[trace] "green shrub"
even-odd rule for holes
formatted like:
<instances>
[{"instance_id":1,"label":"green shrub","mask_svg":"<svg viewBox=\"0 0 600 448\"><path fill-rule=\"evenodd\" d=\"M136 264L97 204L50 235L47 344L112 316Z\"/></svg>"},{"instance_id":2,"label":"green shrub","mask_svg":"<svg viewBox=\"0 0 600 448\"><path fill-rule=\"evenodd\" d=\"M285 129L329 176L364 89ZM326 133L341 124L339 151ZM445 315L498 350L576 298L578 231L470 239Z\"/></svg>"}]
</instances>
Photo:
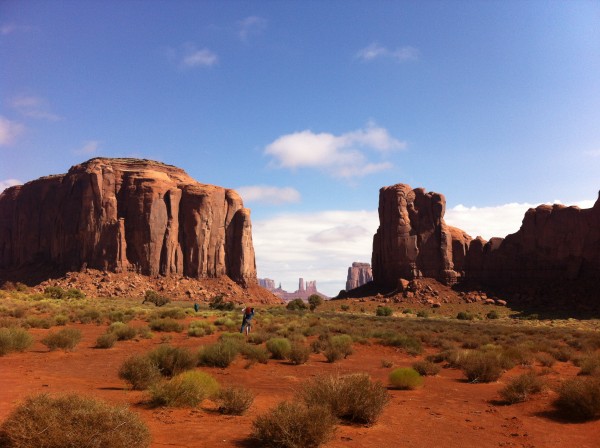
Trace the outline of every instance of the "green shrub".
<instances>
[{"instance_id":1,"label":"green shrub","mask_svg":"<svg viewBox=\"0 0 600 448\"><path fill-rule=\"evenodd\" d=\"M334 431L336 420L329 410L321 406L308 407L297 403L282 402L265 414L257 417L253 422L253 437L263 446L278 448L313 448L318 447L332 438Z\"/></svg>"},{"instance_id":2,"label":"green shrub","mask_svg":"<svg viewBox=\"0 0 600 448\"><path fill-rule=\"evenodd\" d=\"M106 349L109 348L113 347L114 345L118 339L116 334L112 333L106 333L99 336L96 341L96 348Z\"/></svg>"},{"instance_id":3,"label":"green shrub","mask_svg":"<svg viewBox=\"0 0 600 448\"><path fill-rule=\"evenodd\" d=\"M151 290L146 290L148 291L145 291L144 299L142 303L142 304L148 302L152 303L156 306L160 307L170 303L171 300L167 297L160 295L156 292Z\"/></svg>"},{"instance_id":4,"label":"green shrub","mask_svg":"<svg viewBox=\"0 0 600 448\"><path fill-rule=\"evenodd\" d=\"M504 400L511 404L527 401L532 394L539 393L542 389L544 385L542 380L533 372L529 372L513 378L508 382L506 386L499 391L500 394Z\"/></svg>"},{"instance_id":5,"label":"green shrub","mask_svg":"<svg viewBox=\"0 0 600 448\"><path fill-rule=\"evenodd\" d=\"M376 316L390 316L393 314L393 310L389 307L385 306L378 306L376 309Z\"/></svg>"},{"instance_id":6,"label":"green shrub","mask_svg":"<svg viewBox=\"0 0 600 448\"><path fill-rule=\"evenodd\" d=\"M46 394L29 397L11 413L0 428L0 445L15 448L28 448L35 447L54 448L77 447L100 448L144 448L150 446L151 435L148 429L137 414L122 406L114 406L96 399L83 397L73 394L53 398Z\"/></svg>"},{"instance_id":7,"label":"green shrub","mask_svg":"<svg viewBox=\"0 0 600 448\"><path fill-rule=\"evenodd\" d=\"M216 395L219 389L219 384L212 376L204 372L198 371L188 371L178 375L167 381L156 383L150 386L151 403L156 406L183 407L196 407L201 404L203 400L210 398Z\"/></svg>"},{"instance_id":8,"label":"green shrub","mask_svg":"<svg viewBox=\"0 0 600 448\"><path fill-rule=\"evenodd\" d=\"M246 389L239 387L226 387L228 388L221 389L218 394L216 400L219 412L228 415L242 415L247 411L254 401L254 395Z\"/></svg>"},{"instance_id":9,"label":"green shrub","mask_svg":"<svg viewBox=\"0 0 600 448\"><path fill-rule=\"evenodd\" d=\"M459 320L472 320L474 319L474 315L471 313L464 311L459 311L456 317Z\"/></svg>"},{"instance_id":10,"label":"green shrub","mask_svg":"<svg viewBox=\"0 0 600 448\"><path fill-rule=\"evenodd\" d=\"M145 326L143 327L139 327L137 330L139 336L144 339L150 339L154 336L149 327L150 326Z\"/></svg>"},{"instance_id":11,"label":"green shrub","mask_svg":"<svg viewBox=\"0 0 600 448\"><path fill-rule=\"evenodd\" d=\"M134 338L137 334L137 330L134 328L122 322L113 322L109 327L107 331L108 333L112 333L116 336L118 340L130 340Z\"/></svg>"},{"instance_id":12,"label":"green shrub","mask_svg":"<svg viewBox=\"0 0 600 448\"><path fill-rule=\"evenodd\" d=\"M54 321L55 325L60 326L65 326L70 320L68 316L61 314L54 317Z\"/></svg>"},{"instance_id":13,"label":"green shrub","mask_svg":"<svg viewBox=\"0 0 600 448\"><path fill-rule=\"evenodd\" d=\"M7 328L0 328L0 357L11 352L23 352L29 348L33 343L33 338L25 329L14 327Z\"/></svg>"},{"instance_id":14,"label":"green shrub","mask_svg":"<svg viewBox=\"0 0 600 448\"><path fill-rule=\"evenodd\" d=\"M298 298L294 299L287 303L286 308L287 309L293 311L302 311L307 309L307 305L306 304L302 299Z\"/></svg>"},{"instance_id":15,"label":"green shrub","mask_svg":"<svg viewBox=\"0 0 600 448\"><path fill-rule=\"evenodd\" d=\"M434 376L438 374L441 369L439 365L432 362L425 360L414 362L412 368L417 371L420 375L427 376Z\"/></svg>"},{"instance_id":16,"label":"green shrub","mask_svg":"<svg viewBox=\"0 0 600 448\"><path fill-rule=\"evenodd\" d=\"M558 389L558 397L555 402L555 406L567 416L574 420L594 420L600 418L600 377L581 377L565 381Z\"/></svg>"},{"instance_id":17,"label":"green shrub","mask_svg":"<svg viewBox=\"0 0 600 448\"><path fill-rule=\"evenodd\" d=\"M271 338L266 343L266 348L271 354L273 359L281 359L279 360L287 359L291 351L291 344L289 340L285 338Z\"/></svg>"},{"instance_id":18,"label":"green shrub","mask_svg":"<svg viewBox=\"0 0 600 448\"><path fill-rule=\"evenodd\" d=\"M428 312L424 310L421 310L417 312L416 316L422 318L428 318L429 316Z\"/></svg>"},{"instance_id":19,"label":"green shrub","mask_svg":"<svg viewBox=\"0 0 600 448\"><path fill-rule=\"evenodd\" d=\"M423 348L420 340L412 336L403 334L395 334L383 338L380 342L382 345L395 347L404 349L407 353L414 356L423 352Z\"/></svg>"},{"instance_id":20,"label":"green shrub","mask_svg":"<svg viewBox=\"0 0 600 448\"><path fill-rule=\"evenodd\" d=\"M240 346L240 350L242 355L251 363L260 362L258 363L266 364L270 356L270 352L265 348L261 346L257 346L245 344Z\"/></svg>"},{"instance_id":21,"label":"green shrub","mask_svg":"<svg viewBox=\"0 0 600 448\"><path fill-rule=\"evenodd\" d=\"M372 382L368 374L361 373L340 376L336 375L317 377L306 382L298 393L299 397L309 407L326 406L337 417L344 420L358 423L373 424L378 418L390 398L386 389L380 382Z\"/></svg>"},{"instance_id":22,"label":"green shrub","mask_svg":"<svg viewBox=\"0 0 600 448\"><path fill-rule=\"evenodd\" d=\"M178 332L178 333L183 331L183 325L173 319L169 318L165 318L163 319L154 319L150 321L149 325L150 329L154 331L165 332Z\"/></svg>"},{"instance_id":23,"label":"green shrub","mask_svg":"<svg viewBox=\"0 0 600 448\"><path fill-rule=\"evenodd\" d=\"M499 319L500 317L499 313L495 310L491 310L491 311L487 313L486 317L488 318L486 319Z\"/></svg>"},{"instance_id":24,"label":"green shrub","mask_svg":"<svg viewBox=\"0 0 600 448\"><path fill-rule=\"evenodd\" d=\"M214 344L203 346L198 353L198 365L212 367L227 368L233 361L239 352L240 348L239 344L231 341L222 341Z\"/></svg>"},{"instance_id":25,"label":"green shrub","mask_svg":"<svg viewBox=\"0 0 600 448\"><path fill-rule=\"evenodd\" d=\"M392 387L403 390L414 390L423 385L423 379L421 375L415 369L411 368L397 368L390 372L389 379Z\"/></svg>"},{"instance_id":26,"label":"green shrub","mask_svg":"<svg viewBox=\"0 0 600 448\"><path fill-rule=\"evenodd\" d=\"M162 345L147 354L151 361L156 364L162 375L168 377L176 375L186 370L193 369L197 363L197 359L189 349L181 347L174 347L167 345Z\"/></svg>"},{"instance_id":27,"label":"green shrub","mask_svg":"<svg viewBox=\"0 0 600 448\"><path fill-rule=\"evenodd\" d=\"M129 312L125 312L118 310L114 310L116 311L110 311L107 315L108 320L112 323L124 323L128 322L133 319L134 315L131 311Z\"/></svg>"},{"instance_id":28,"label":"green shrub","mask_svg":"<svg viewBox=\"0 0 600 448\"><path fill-rule=\"evenodd\" d=\"M169 318L179 320L186 319L187 315L184 309L180 308L168 308L160 310L152 314L154 318Z\"/></svg>"},{"instance_id":29,"label":"green shrub","mask_svg":"<svg viewBox=\"0 0 600 448\"><path fill-rule=\"evenodd\" d=\"M49 318L44 318L35 316L31 316L26 319L25 324L27 327L32 328L39 328L48 329L52 327L53 323L53 321Z\"/></svg>"},{"instance_id":30,"label":"green shrub","mask_svg":"<svg viewBox=\"0 0 600 448\"><path fill-rule=\"evenodd\" d=\"M56 332L51 332L48 334L40 341L52 351L59 349L67 351L73 350L80 341L82 336L80 330L73 328L64 328Z\"/></svg>"},{"instance_id":31,"label":"green shrub","mask_svg":"<svg viewBox=\"0 0 600 448\"><path fill-rule=\"evenodd\" d=\"M353 353L352 344L352 337L346 334L341 334L343 335L338 335L328 338L323 349L323 353L326 358L328 362L332 363L339 360L344 359L348 356Z\"/></svg>"},{"instance_id":32,"label":"green shrub","mask_svg":"<svg viewBox=\"0 0 600 448\"><path fill-rule=\"evenodd\" d=\"M225 302L224 300L224 296L221 294L214 296L209 303L209 308L218 310L227 311L233 311L235 308L235 304L232 302Z\"/></svg>"},{"instance_id":33,"label":"green shrub","mask_svg":"<svg viewBox=\"0 0 600 448\"><path fill-rule=\"evenodd\" d=\"M344 311L349 311L350 307L350 306L346 304L342 304L340 307L341 310Z\"/></svg>"},{"instance_id":34,"label":"green shrub","mask_svg":"<svg viewBox=\"0 0 600 448\"><path fill-rule=\"evenodd\" d=\"M49 297L53 299L63 299L65 296L65 292L61 287L55 286L49 286L44 289L44 294Z\"/></svg>"},{"instance_id":35,"label":"green shrub","mask_svg":"<svg viewBox=\"0 0 600 448\"><path fill-rule=\"evenodd\" d=\"M161 379L161 372L156 362L146 355L134 354L125 360L121 366L118 374L120 378L130 383L133 390L144 390Z\"/></svg>"},{"instance_id":36,"label":"green shrub","mask_svg":"<svg viewBox=\"0 0 600 448\"><path fill-rule=\"evenodd\" d=\"M289 359L293 364L298 365L304 364L308 361L311 349L309 347L300 342L292 343L290 352L288 356Z\"/></svg>"},{"instance_id":37,"label":"green shrub","mask_svg":"<svg viewBox=\"0 0 600 448\"><path fill-rule=\"evenodd\" d=\"M73 299L81 299L85 298L85 294L80 290L75 288L69 288L64 294L64 298Z\"/></svg>"},{"instance_id":38,"label":"green shrub","mask_svg":"<svg viewBox=\"0 0 600 448\"><path fill-rule=\"evenodd\" d=\"M191 322L188 328L188 335L194 337L201 337L207 335L214 334L214 328L209 322L205 321L196 320Z\"/></svg>"},{"instance_id":39,"label":"green shrub","mask_svg":"<svg viewBox=\"0 0 600 448\"><path fill-rule=\"evenodd\" d=\"M308 299L309 307L311 311L314 311L315 309L323 304L323 298L320 296L316 294L312 294Z\"/></svg>"}]
</instances>

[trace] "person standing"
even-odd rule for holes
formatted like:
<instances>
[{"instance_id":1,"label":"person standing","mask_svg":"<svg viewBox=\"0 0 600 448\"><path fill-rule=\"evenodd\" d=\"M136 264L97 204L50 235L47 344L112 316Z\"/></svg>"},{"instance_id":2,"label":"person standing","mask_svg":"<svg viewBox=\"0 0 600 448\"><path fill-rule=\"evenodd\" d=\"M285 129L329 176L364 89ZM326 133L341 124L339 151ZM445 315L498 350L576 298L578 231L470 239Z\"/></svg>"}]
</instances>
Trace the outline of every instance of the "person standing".
<instances>
[{"instance_id":1,"label":"person standing","mask_svg":"<svg viewBox=\"0 0 600 448\"><path fill-rule=\"evenodd\" d=\"M254 315L254 308L250 307L245 307L243 313L243 318L240 333L244 333L245 332L247 336L250 332L251 328L251 322L250 322Z\"/></svg>"}]
</instances>

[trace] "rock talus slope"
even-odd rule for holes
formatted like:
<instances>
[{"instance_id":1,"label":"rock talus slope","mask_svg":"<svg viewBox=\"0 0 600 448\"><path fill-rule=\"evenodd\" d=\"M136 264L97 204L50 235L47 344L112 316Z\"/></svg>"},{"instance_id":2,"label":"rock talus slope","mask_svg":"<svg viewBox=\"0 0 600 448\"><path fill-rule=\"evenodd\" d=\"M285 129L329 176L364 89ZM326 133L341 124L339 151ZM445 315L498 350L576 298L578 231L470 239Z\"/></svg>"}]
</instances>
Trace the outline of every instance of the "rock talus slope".
<instances>
[{"instance_id":1,"label":"rock talus slope","mask_svg":"<svg viewBox=\"0 0 600 448\"><path fill-rule=\"evenodd\" d=\"M149 276L176 274L196 278L227 276L241 284L256 283L256 271L249 210L244 208L241 198L235 191L216 186L201 184L176 167L148 160L96 158L72 167L67 174L44 177L20 186L9 188L0 195L0 269L14 269L29 265L49 264L68 271L76 271L86 267L116 272L133 271Z\"/></svg>"}]
</instances>

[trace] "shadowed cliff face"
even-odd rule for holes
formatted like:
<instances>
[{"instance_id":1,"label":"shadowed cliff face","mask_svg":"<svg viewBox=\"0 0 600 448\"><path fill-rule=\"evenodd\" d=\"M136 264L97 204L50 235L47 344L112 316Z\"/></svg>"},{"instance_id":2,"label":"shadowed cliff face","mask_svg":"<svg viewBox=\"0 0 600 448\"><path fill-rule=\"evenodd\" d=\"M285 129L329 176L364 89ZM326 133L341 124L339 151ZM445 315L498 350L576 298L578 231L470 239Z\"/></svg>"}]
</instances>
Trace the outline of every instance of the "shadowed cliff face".
<instances>
[{"instance_id":1,"label":"shadowed cliff face","mask_svg":"<svg viewBox=\"0 0 600 448\"><path fill-rule=\"evenodd\" d=\"M560 205L541 205L527 212L519 231L504 238L493 238L487 242L479 237L474 239L461 230L446 225L443 219L445 208L445 197L437 193L427 193L422 189L413 189L404 183L380 189L379 209L380 225L374 237L372 261L374 282L385 288L395 288L399 278L411 279L421 277L431 277L448 284L464 279L471 280L490 285L496 285L537 281L589 281L600 278L600 198L590 210Z\"/></svg>"},{"instance_id":2,"label":"shadowed cliff face","mask_svg":"<svg viewBox=\"0 0 600 448\"><path fill-rule=\"evenodd\" d=\"M49 264L65 270L77 270L87 267L117 272L131 270L147 275L162 275L177 274L197 278L228 276L238 283L256 283L256 271L249 210L243 208L242 200L234 190L198 183L179 168L152 161L133 159L106 159L98 158L72 167L67 174L47 177L5 190L0 196L0 269L14 269L29 265Z\"/></svg>"}]
</instances>

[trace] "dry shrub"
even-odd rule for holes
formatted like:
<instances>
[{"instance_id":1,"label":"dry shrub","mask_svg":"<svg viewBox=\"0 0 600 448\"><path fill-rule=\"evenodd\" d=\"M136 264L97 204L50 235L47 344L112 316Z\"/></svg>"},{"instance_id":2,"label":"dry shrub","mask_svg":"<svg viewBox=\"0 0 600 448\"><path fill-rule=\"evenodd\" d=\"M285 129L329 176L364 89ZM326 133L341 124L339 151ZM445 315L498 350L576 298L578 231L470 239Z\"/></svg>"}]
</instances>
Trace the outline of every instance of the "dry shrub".
<instances>
[{"instance_id":1,"label":"dry shrub","mask_svg":"<svg viewBox=\"0 0 600 448\"><path fill-rule=\"evenodd\" d=\"M561 411L567 416L575 420L591 420L600 418L600 377L581 377L565 381L558 389L558 397L554 404Z\"/></svg>"},{"instance_id":2,"label":"dry shrub","mask_svg":"<svg viewBox=\"0 0 600 448\"><path fill-rule=\"evenodd\" d=\"M499 357L497 353L493 352L471 351L460 362L460 368L466 376L469 382L475 383L480 382L486 383L498 380L503 372L503 362Z\"/></svg>"},{"instance_id":3,"label":"dry shrub","mask_svg":"<svg viewBox=\"0 0 600 448\"><path fill-rule=\"evenodd\" d=\"M391 346L404 349L407 353L414 356L419 354L423 352L423 348L420 340L412 336L404 334L393 334L391 335L387 335L381 340L381 344L387 346Z\"/></svg>"},{"instance_id":4,"label":"dry shrub","mask_svg":"<svg viewBox=\"0 0 600 448\"><path fill-rule=\"evenodd\" d=\"M0 428L0 445L9 448L30 448L34 447L55 448L139 448L149 447L151 438L149 430L139 417L125 407L113 406L102 401L73 394L53 398L46 394L42 394L27 399L11 413Z\"/></svg>"},{"instance_id":5,"label":"dry shrub","mask_svg":"<svg viewBox=\"0 0 600 448\"><path fill-rule=\"evenodd\" d=\"M58 349L62 349L66 351L73 350L80 341L82 336L80 330L73 328L65 328L56 332L52 332L47 335L40 341L52 351Z\"/></svg>"},{"instance_id":6,"label":"dry shrub","mask_svg":"<svg viewBox=\"0 0 600 448\"><path fill-rule=\"evenodd\" d=\"M270 354L264 347L251 345L243 344L240 348L242 354L250 363L254 363L258 362L263 364L267 364Z\"/></svg>"},{"instance_id":7,"label":"dry shrub","mask_svg":"<svg viewBox=\"0 0 600 448\"><path fill-rule=\"evenodd\" d=\"M398 368L390 372L389 379L392 387L403 390L413 390L419 388L423 383L423 379L419 373L415 369L411 368Z\"/></svg>"},{"instance_id":8,"label":"dry shrub","mask_svg":"<svg viewBox=\"0 0 600 448\"><path fill-rule=\"evenodd\" d=\"M202 337L206 335L214 334L214 328L209 322L197 320L191 322L188 328L188 335L194 337Z\"/></svg>"},{"instance_id":9,"label":"dry shrub","mask_svg":"<svg viewBox=\"0 0 600 448\"><path fill-rule=\"evenodd\" d=\"M181 407L196 407L201 404L203 400L215 396L219 389L219 385L216 379L204 372L198 371L187 371L176 376L169 380L154 384L150 386L151 404L158 406Z\"/></svg>"},{"instance_id":10,"label":"dry shrub","mask_svg":"<svg viewBox=\"0 0 600 448\"><path fill-rule=\"evenodd\" d=\"M413 369L417 371L420 375L427 376L434 376L438 374L441 369L439 365L427 360L423 360L416 362L412 364Z\"/></svg>"},{"instance_id":11,"label":"dry shrub","mask_svg":"<svg viewBox=\"0 0 600 448\"><path fill-rule=\"evenodd\" d=\"M96 341L96 348L106 349L109 348L113 347L116 342L118 339L117 335L113 333L106 333L99 336Z\"/></svg>"},{"instance_id":12,"label":"dry shrub","mask_svg":"<svg viewBox=\"0 0 600 448\"><path fill-rule=\"evenodd\" d=\"M288 357L293 364L298 365L304 364L308 361L310 353L310 347L307 346L300 342L294 342L292 344L290 353Z\"/></svg>"},{"instance_id":13,"label":"dry shrub","mask_svg":"<svg viewBox=\"0 0 600 448\"><path fill-rule=\"evenodd\" d=\"M596 354L591 354L583 357L579 359L577 364L580 368L579 375L596 375L600 374L600 353L594 353Z\"/></svg>"},{"instance_id":14,"label":"dry shrub","mask_svg":"<svg viewBox=\"0 0 600 448\"><path fill-rule=\"evenodd\" d=\"M155 363L163 376L171 377L186 370L189 370L195 367L197 363L197 359L189 349L180 347L174 347L167 345L162 345L147 354L151 362Z\"/></svg>"},{"instance_id":15,"label":"dry shrub","mask_svg":"<svg viewBox=\"0 0 600 448\"><path fill-rule=\"evenodd\" d=\"M137 390L144 390L156 382L161 378L161 373L157 365L149 356L136 354L131 356L124 361L119 370L119 378L123 379L131 384L132 389Z\"/></svg>"},{"instance_id":16,"label":"dry shrub","mask_svg":"<svg viewBox=\"0 0 600 448\"><path fill-rule=\"evenodd\" d=\"M528 372L513 378L512 378L504 388L500 390L500 394L504 400L511 404L527 401L529 399L530 395L541 392L544 386L544 382L533 372Z\"/></svg>"},{"instance_id":17,"label":"dry shrub","mask_svg":"<svg viewBox=\"0 0 600 448\"><path fill-rule=\"evenodd\" d=\"M33 343L33 337L22 328L12 327L8 328L0 328L0 357L11 352L22 352L28 349Z\"/></svg>"},{"instance_id":18,"label":"dry shrub","mask_svg":"<svg viewBox=\"0 0 600 448\"><path fill-rule=\"evenodd\" d=\"M153 331L166 332L183 332L183 325L171 318L160 318L158 319L154 319L150 321L149 326Z\"/></svg>"},{"instance_id":19,"label":"dry shrub","mask_svg":"<svg viewBox=\"0 0 600 448\"><path fill-rule=\"evenodd\" d=\"M253 403L254 398L254 394L246 389L239 387L227 387L227 388L220 390L217 396L218 409L220 413L230 415L243 415Z\"/></svg>"},{"instance_id":20,"label":"dry shrub","mask_svg":"<svg viewBox=\"0 0 600 448\"><path fill-rule=\"evenodd\" d=\"M368 424L374 423L382 412L389 399L386 388L379 382L372 382L368 374L358 373L342 376L337 375L318 377L306 383L297 394L309 407L323 405L329 408L336 417L349 421Z\"/></svg>"},{"instance_id":21,"label":"dry shrub","mask_svg":"<svg viewBox=\"0 0 600 448\"><path fill-rule=\"evenodd\" d=\"M253 423L253 436L260 442L261 446L277 448L313 448L318 447L332 438L335 428L336 419L327 408L320 406L306 406L298 403L282 402L267 413L256 418Z\"/></svg>"},{"instance_id":22,"label":"dry shrub","mask_svg":"<svg viewBox=\"0 0 600 448\"><path fill-rule=\"evenodd\" d=\"M111 324L108 329L107 332L115 335L118 340L130 340L134 338L137 333L136 329L120 321L118 321Z\"/></svg>"},{"instance_id":23,"label":"dry shrub","mask_svg":"<svg viewBox=\"0 0 600 448\"><path fill-rule=\"evenodd\" d=\"M226 340L202 347L198 353L198 360L197 364L201 366L227 368L233 361L239 352L240 348L239 344L230 340Z\"/></svg>"}]
</instances>

